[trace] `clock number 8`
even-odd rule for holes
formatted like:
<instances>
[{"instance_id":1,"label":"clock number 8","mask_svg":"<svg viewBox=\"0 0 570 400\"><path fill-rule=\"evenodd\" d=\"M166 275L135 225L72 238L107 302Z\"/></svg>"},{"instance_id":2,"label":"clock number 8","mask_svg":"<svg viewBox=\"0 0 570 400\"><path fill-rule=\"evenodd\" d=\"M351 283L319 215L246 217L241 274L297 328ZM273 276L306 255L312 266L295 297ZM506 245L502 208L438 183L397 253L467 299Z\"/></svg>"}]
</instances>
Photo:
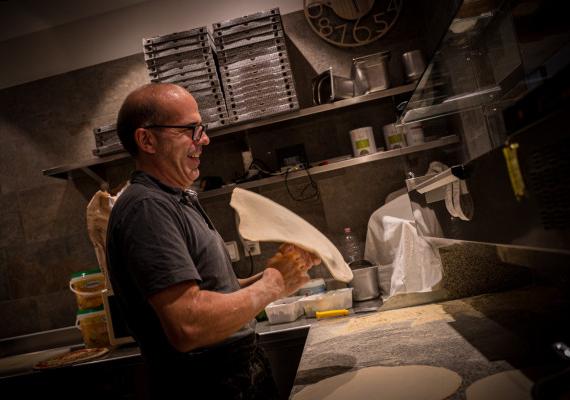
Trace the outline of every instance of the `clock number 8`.
<instances>
[{"instance_id":1,"label":"clock number 8","mask_svg":"<svg viewBox=\"0 0 570 400\"><path fill-rule=\"evenodd\" d=\"M324 17L318 20L319 31L320 33L321 34L325 36L329 36L333 32L333 28L330 24L330 20L328 18Z\"/></svg>"}]
</instances>

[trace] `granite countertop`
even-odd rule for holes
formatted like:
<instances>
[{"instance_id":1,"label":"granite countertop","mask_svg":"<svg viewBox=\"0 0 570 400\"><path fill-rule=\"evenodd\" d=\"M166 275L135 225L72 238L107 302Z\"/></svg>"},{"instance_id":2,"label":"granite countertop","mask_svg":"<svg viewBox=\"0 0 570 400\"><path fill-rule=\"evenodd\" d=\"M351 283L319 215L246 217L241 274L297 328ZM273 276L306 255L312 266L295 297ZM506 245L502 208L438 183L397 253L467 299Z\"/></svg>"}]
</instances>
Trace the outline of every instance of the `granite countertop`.
<instances>
[{"instance_id":1,"label":"granite countertop","mask_svg":"<svg viewBox=\"0 0 570 400\"><path fill-rule=\"evenodd\" d=\"M457 399L465 398L465 389L473 382L484 377L507 370L555 364L557 368L560 363L552 350L553 342L570 333L570 322L567 317L570 307L570 302L566 294L556 288L532 287L505 292L489 294L420 306L381 311L371 314L358 314L342 319L321 320L310 329L291 394L293 396L307 386L329 377L366 367L375 366L426 365L444 367L456 372L462 377L462 385L452 398ZM553 372L545 367L543 376Z\"/></svg>"}]
</instances>

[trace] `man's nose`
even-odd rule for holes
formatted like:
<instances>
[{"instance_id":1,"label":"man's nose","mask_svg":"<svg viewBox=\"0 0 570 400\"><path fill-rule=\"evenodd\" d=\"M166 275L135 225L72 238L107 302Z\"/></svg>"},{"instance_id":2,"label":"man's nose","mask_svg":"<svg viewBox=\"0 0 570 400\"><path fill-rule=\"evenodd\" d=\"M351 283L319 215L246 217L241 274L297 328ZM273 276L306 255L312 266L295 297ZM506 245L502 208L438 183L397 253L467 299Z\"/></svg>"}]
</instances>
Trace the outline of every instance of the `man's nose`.
<instances>
[{"instance_id":1,"label":"man's nose","mask_svg":"<svg viewBox=\"0 0 570 400\"><path fill-rule=\"evenodd\" d=\"M202 145L202 146L207 145L210 143L210 139L208 135L204 132L201 136L197 144Z\"/></svg>"}]
</instances>

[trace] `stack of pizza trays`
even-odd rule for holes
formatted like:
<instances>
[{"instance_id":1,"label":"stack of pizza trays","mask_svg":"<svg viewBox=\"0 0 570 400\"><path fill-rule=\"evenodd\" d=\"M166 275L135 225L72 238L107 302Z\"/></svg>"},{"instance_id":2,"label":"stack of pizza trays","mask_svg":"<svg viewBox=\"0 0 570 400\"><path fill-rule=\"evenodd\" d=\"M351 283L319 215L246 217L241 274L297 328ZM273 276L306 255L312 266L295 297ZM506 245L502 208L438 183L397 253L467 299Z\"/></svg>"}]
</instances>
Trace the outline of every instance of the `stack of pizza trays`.
<instances>
[{"instance_id":1,"label":"stack of pizza trays","mask_svg":"<svg viewBox=\"0 0 570 400\"><path fill-rule=\"evenodd\" d=\"M151 82L165 82L177 84L187 89L194 97L198 103L203 123L208 123L209 129L224 126L228 123L228 116L215 60L216 56L213 42L206 27L198 27L187 31L171 33L166 35L143 39L144 56Z\"/></svg>"},{"instance_id":2,"label":"stack of pizza trays","mask_svg":"<svg viewBox=\"0 0 570 400\"><path fill-rule=\"evenodd\" d=\"M124 151L124 149L118 137L115 124L111 124L98 127L94 128L93 131L95 139L96 148L92 150L93 154L97 156L103 156L119 152Z\"/></svg>"},{"instance_id":3,"label":"stack of pizza trays","mask_svg":"<svg viewBox=\"0 0 570 400\"><path fill-rule=\"evenodd\" d=\"M299 109L290 63L285 43L285 37L278 7L270 10L213 24L213 35L219 62L221 79L224 89L229 119L231 123L246 121Z\"/></svg>"}]
</instances>

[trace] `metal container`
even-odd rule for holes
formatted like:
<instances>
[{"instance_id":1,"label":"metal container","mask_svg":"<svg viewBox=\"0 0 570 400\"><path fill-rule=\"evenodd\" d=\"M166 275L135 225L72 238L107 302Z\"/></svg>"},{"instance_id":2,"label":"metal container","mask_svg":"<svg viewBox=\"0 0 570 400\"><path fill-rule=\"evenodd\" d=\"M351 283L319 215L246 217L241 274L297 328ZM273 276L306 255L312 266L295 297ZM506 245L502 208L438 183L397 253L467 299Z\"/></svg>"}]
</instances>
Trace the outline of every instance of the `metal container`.
<instances>
[{"instance_id":1,"label":"metal container","mask_svg":"<svg viewBox=\"0 0 570 400\"><path fill-rule=\"evenodd\" d=\"M407 82L411 82L419 79L422 75L425 69L425 63L422 54L420 50L414 50L407 52L402 55L402 60L404 67L406 79Z\"/></svg>"},{"instance_id":2,"label":"metal container","mask_svg":"<svg viewBox=\"0 0 570 400\"><path fill-rule=\"evenodd\" d=\"M386 89L390 86L390 82L388 68L388 62L390 59L390 51L386 51L352 59L353 60L351 72L351 77L354 83L354 95L356 96Z\"/></svg>"},{"instance_id":3,"label":"metal container","mask_svg":"<svg viewBox=\"0 0 570 400\"><path fill-rule=\"evenodd\" d=\"M350 283L349 286L353 288L353 301L362 301L377 298L380 294L378 279L378 266L372 266L370 267L366 267L353 270L353 279Z\"/></svg>"},{"instance_id":4,"label":"metal container","mask_svg":"<svg viewBox=\"0 0 570 400\"><path fill-rule=\"evenodd\" d=\"M333 75L332 68L331 66L330 68L317 76L312 80L313 101L315 105L334 102L336 100L354 97L354 85L352 80L345 78Z\"/></svg>"}]
</instances>

